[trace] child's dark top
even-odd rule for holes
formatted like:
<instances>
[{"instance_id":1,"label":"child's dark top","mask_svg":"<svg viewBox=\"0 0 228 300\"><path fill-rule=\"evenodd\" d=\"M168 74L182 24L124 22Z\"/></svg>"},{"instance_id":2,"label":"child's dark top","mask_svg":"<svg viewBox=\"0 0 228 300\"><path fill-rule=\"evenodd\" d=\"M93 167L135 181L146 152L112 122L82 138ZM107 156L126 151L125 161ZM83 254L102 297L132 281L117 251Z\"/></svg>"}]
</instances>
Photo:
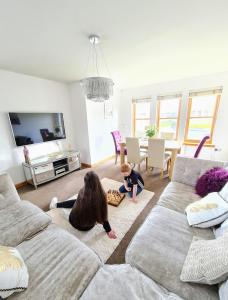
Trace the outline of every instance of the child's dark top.
<instances>
[{"instance_id":1,"label":"child's dark top","mask_svg":"<svg viewBox=\"0 0 228 300\"><path fill-rule=\"evenodd\" d=\"M124 180L126 180L128 185L130 186L137 185L135 184L139 185L139 187L143 189L144 187L144 182L142 177L139 172L136 171L132 169L130 174L129 175L124 177Z\"/></svg>"}]
</instances>

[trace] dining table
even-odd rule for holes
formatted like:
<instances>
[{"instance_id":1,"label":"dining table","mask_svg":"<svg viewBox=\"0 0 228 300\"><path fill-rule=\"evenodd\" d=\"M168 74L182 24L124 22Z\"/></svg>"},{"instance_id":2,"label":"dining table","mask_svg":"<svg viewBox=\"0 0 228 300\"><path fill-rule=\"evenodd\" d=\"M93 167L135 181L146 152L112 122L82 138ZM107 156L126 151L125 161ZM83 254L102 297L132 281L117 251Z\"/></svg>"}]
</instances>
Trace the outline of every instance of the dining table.
<instances>
[{"instance_id":1,"label":"dining table","mask_svg":"<svg viewBox=\"0 0 228 300\"><path fill-rule=\"evenodd\" d=\"M171 180L174 166L174 164L178 153L179 155L181 151L181 143L176 140L165 140L165 151L170 152L171 154L171 162L170 167L168 173L170 181ZM125 154L126 140L125 142L124 140L119 143L120 147L120 162L121 164L125 163ZM143 149L148 149L148 139L140 139L139 142L140 148Z\"/></svg>"}]
</instances>

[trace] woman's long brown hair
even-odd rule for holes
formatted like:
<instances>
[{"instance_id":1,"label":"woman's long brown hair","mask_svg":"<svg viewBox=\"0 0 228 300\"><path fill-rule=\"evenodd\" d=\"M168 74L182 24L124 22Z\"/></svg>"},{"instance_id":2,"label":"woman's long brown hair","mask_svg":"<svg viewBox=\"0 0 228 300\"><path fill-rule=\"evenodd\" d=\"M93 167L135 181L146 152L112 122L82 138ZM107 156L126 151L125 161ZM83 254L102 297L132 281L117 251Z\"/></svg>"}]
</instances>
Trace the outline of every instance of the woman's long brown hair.
<instances>
[{"instance_id":1,"label":"woman's long brown hair","mask_svg":"<svg viewBox=\"0 0 228 300\"><path fill-rule=\"evenodd\" d=\"M97 222L103 224L107 219L107 205L106 194L100 182L98 175L95 172L91 171L87 172L84 178L84 187L80 190L77 203L77 209L80 216L81 221L85 226L88 225L94 224Z\"/></svg>"}]
</instances>

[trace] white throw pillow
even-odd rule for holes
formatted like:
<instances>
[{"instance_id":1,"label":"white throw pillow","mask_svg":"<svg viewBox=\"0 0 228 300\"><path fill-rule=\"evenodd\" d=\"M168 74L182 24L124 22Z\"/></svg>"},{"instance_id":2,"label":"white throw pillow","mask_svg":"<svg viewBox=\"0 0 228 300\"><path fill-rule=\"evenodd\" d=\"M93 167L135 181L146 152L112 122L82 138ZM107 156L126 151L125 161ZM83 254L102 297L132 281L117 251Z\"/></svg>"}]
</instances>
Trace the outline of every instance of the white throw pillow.
<instances>
[{"instance_id":1,"label":"white throw pillow","mask_svg":"<svg viewBox=\"0 0 228 300\"><path fill-rule=\"evenodd\" d=\"M206 284L210 285L219 283L226 279L228 275L228 234L224 234L223 236L213 240L198 240L194 237L189 249L181 274L180 279L185 282L190 282Z\"/></svg>"},{"instance_id":2,"label":"white throw pillow","mask_svg":"<svg viewBox=\"0 0 228 300\"><path fill-rule=\"evenodd\" d=\"M28 285L28 271L23 259L17 249L12 247L0 246L0 295L2 298L6 298L15 292L19 292L25 290Z\"/></svg>"},{"instance_id":3,"label":"white throw pillow","mask_svg":"<svg viewBox=\"0 0 228 300\"><path fill-rule=\"evenodd\" d=\"M220 283L219 290L219 299L222 300L227 300L228 298L228 279L225 281L221 284Z\"/></svg>"},{"instance_id":4,"label":"white throw pillow","mask_svg":"<svg viewBox=\"0 0 228 300\"><path fill-rule=\"evenodd\" d=\"M214 229L214 233L216 238L220 237L221 236L227 231L228 231L228 217L218 228Z\"/></svg>"},{"instance_id":5,"label":"white throw pillow","mask_svg":"<svg viewBox=\"0 0 228 300\"><path fill-rule=\"evenodd\" d=\"M228 202L228 183L226 183L226 184L219 193L222 198L227 202Z\"/></svg>"},{"instance_id":6,"label":"white throw pillow","mask_svg":"<svg viewBox=\"0 0 228 300\"><path fill-rule=\"evenodd\" d=\"M228 202L226 202L225 198L220 195L225 195L225 191L223 194L215 192L209 194L205 197L200 200L194 202L187 206L186 210L185 211L187 215L187 219L190 226L205 228L209 227L214 226L221 223L226 219L228 218ZM225 187L228 186L227 184Z\"/></svg>"}]
</instances>

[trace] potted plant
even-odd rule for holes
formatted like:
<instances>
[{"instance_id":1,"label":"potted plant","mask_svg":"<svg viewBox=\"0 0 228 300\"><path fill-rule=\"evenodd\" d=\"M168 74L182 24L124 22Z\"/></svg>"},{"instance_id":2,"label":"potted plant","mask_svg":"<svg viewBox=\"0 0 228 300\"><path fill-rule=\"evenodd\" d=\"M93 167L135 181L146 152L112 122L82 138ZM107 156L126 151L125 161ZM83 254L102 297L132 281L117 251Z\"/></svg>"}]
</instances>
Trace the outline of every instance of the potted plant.
<instances>
[{"instance_id":1,"label":"potted plant","mask_svg":"<svg viewBox=\"0 0 228 300\"><path fill-rule=\"evenodd\" d=\"M152 124L146 127L146 131L144 132L146 132L146 136L149 138L151 138L155 136L157 132L157 129L155 125Z\"/></svg>"}]
</instances>

